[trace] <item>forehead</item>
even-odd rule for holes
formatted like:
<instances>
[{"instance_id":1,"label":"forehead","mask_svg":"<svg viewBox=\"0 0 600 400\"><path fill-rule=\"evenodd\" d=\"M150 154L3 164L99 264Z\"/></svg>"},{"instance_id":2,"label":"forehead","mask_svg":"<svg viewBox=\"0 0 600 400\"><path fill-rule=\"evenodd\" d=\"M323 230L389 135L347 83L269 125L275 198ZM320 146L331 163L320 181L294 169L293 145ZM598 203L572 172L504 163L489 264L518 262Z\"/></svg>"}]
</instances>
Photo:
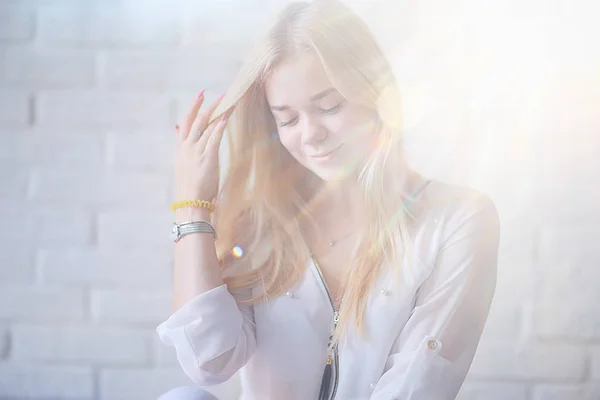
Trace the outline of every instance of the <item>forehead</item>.
<instances>
[{"instance_id":1,"label":"forehead","mask_svg":"<svg viewBox=\"0 0 600 400\"><path fill-rule=\"evenodd\" d=\"M270 104L289 104L294 102L307 102L311 96L328 88L333 86L326 74L319 58L312 53L306 53L278 65L265 82L265 89L267 98Z\"/></svg>"}]
</instances>

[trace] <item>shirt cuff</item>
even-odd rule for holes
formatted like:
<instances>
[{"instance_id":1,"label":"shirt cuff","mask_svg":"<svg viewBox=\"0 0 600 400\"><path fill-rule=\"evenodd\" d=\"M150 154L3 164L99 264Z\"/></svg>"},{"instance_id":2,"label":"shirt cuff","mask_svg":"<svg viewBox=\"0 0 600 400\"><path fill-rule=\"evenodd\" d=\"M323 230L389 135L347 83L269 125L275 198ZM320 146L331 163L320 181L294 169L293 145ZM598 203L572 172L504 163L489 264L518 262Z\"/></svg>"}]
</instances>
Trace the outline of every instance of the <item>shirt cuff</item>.
<instances>
[{"instance_id":1,"label":"shirt cuff","mask_svg":"<svg viewBox=\"0 0 600 400\"><path fill-rule=\"evenodd\" d=\"M242 327L243 318L235 299L228 290L226 284L222 284L197 296L184 305L156 328L158 335L162 342L175 347L179 357L187 358L185 354L195 357L198 367L235 347Z\"/></svg>"}]
</instances>

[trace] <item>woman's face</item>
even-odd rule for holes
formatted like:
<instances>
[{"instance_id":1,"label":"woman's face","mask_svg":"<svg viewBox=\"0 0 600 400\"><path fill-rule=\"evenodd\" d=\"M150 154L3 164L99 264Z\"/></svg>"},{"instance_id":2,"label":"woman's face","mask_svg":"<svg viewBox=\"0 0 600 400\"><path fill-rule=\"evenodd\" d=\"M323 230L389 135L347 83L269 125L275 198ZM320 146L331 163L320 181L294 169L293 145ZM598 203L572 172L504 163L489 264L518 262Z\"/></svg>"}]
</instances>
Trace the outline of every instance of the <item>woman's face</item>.
<instances>
[{"instance_id":1,"label":"woman's face","mask_svg":"<svg viewBox=\"0 0 600 400\"><path fill-rule=\"evenodd\" d=\"M278 133L281 143L299 163L326 181L339 180L344 178L362 164L372 148L375 140L376 115L374 110L349 102L337 91L329 80L318 57L312 53L307 53L291 61L280 64L266 82L266 97L278 128Z\"/></svg>"}]
</instances>

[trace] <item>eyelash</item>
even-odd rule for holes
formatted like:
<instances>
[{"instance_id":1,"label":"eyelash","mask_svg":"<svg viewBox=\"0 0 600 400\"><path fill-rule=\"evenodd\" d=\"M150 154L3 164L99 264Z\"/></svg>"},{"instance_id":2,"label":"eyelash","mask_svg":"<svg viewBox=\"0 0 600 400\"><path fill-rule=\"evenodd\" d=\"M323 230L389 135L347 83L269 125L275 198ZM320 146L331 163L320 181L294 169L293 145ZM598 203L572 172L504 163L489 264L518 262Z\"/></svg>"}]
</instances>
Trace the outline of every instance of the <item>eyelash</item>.
<instances>
[{"instance_id":1,"label":"eyelash","mask_svg":"<svg viewBox=\"0 0 600 400\"><path fill-rule=\"evenodd\" d=\"M322 112L326 114L330 114L336 112L343 104L344 103L339 103L339 104L331 108L325 110L321 110ZM281 123L279 126L281 127L285 127L290 125L298 118L294 118L293 120Z\"/></svg>"}]
</instances>

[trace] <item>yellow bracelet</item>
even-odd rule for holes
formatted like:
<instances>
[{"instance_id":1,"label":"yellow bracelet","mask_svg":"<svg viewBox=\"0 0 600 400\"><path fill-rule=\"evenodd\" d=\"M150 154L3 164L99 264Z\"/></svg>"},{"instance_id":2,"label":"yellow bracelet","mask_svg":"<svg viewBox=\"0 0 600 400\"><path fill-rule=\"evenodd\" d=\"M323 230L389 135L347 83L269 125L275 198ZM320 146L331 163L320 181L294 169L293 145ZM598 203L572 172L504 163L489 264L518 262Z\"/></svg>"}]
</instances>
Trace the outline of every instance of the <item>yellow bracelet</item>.
<instances>
[{"instance_id":1,"label":"yellow bracelet","mask_svg":"<svg viewBox=\"0 0 600 400\"><path fill-rule=\"evenodd\" d=\"M183 200L177 201L172 203L170 209L174 211L179 208L190 207L196 207L207 208L210 212L214 212L214 204L208 201L204 200Z\"/></svg>"}]
</instances>

